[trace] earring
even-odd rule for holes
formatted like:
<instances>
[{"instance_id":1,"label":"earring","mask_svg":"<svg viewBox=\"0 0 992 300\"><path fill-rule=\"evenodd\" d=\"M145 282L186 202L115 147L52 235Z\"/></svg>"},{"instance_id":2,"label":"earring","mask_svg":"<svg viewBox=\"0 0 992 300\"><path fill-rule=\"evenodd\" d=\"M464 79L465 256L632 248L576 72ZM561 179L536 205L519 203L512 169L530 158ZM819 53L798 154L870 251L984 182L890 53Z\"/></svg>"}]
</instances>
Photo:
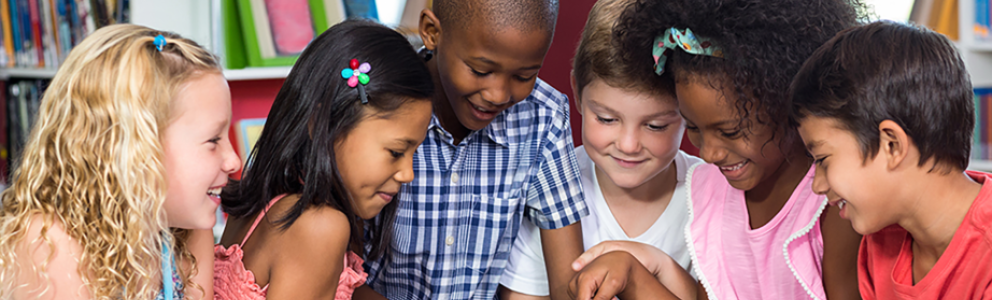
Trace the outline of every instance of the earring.
<instances>
[{"instance_id":1,"label":"earring","mask_svg":"<svg viewBox=\"0 0 992 300\"><path fill-rule=\"evenodd\" d=\"M427 49L424 45L418 51L418 55L426 62L431 60L433 56L434 52L435 51Z\"/></svg>"}]
</instances>

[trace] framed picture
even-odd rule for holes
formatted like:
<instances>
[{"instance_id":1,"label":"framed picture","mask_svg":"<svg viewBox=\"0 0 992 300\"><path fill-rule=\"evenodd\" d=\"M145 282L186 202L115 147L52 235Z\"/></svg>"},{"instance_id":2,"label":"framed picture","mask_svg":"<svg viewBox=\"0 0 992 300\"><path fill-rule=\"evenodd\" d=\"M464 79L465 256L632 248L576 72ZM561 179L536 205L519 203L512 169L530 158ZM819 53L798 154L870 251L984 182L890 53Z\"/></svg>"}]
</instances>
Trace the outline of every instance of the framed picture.
<instances>
[{"instance_id":1,"label":"framed picture","mask_svg":"<svg viewBox=\"0 0 992 300\"><path fill-rule=\"evenodd\" d=\"M243 119L237 122L236 130L237 138L236 142L242 162L248 162L248 158L254 146L261 134L265 124L266 118L254 118L252 119Z\"/></svg>"},{"instance_id":2,"label":"framed picture","mask_svg":"<svg viewBox=\"0 0 992 300\"><path fill-rule=\"evenodd\" d=\"M299 55L314 38L331 26L345 19L346 14L343 3L339 0L236 0L238 19L246 57L246 65L254 67L287 66L294 64Z\"/></svg>"}]
</instances>

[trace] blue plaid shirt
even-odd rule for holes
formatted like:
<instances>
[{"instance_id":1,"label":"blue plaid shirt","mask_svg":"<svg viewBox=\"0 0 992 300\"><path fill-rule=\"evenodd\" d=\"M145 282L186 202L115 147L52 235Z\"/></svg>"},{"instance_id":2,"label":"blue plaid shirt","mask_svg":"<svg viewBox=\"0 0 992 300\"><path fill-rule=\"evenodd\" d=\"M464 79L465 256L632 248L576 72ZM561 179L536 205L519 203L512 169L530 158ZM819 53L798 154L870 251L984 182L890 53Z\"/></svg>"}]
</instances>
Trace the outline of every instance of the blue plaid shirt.
<instances>
[{"instance_id":1,"label":"blue plaid shirt","mask_svg":"<svg viewBox=\"0 0 992 300\"><path fill-rule=\"evenodd\" d=\"M436 117L432 118L426 138L414 155L415 180L401 189L390 256L365 264L369 274L368 285L390 299L494 299L514 239L524 215L542 229L555 229L575 223L588 213L581 191L579 172L570 129L567 97L539 79L529 97L500 114L485 128L471 133L457 145L453 144L453 137L441 127Z\"/></svg>"}]
</instances>

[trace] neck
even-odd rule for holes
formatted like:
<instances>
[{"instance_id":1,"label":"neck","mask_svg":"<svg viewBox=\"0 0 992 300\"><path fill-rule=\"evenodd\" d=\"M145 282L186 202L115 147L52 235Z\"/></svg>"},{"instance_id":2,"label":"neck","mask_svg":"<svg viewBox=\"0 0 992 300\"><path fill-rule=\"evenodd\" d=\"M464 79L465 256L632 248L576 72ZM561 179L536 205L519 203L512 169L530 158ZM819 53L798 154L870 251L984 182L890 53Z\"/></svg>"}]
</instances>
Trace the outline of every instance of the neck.
<instances>
[{"instance_id":1,"label":"neck","mask_svg":"<svg viewBox=\"0 0 992 300\"><path fill-rule=\"evenodd\" d=\"M791 196L793 192L802 181L812 165L812 159L802 154L804 150L796 151L790 148L785 159L777 169L753 188L745 192L745 199L750 202L764 202L771 201L784 204Z\"/></svg>"},{"instance_id":2,"label":"neck","mask_svg":"<svg viewBox=\"0 0 992 300\"><path fill-rule=\"evenodd\" d=\"M628 188L619 187L596 165L595 170L598 184L606 201L612 203L617 200L633 203L651 203L661 201L667 201L671 199L671 195L677 184L677 172L674 160L669 167L657 174L652 178L636 187Z\"/></svg>"},{"instance_id":3,"label":"neck","mask_svg":"<svg viewBox=\"0 0 992 300\"><path fill-rule=\"evenodd\" d=\"M435 84L435 91L432 103L433 112L436 115L441 127L451 134L454 140L454 144L459 144L471 131L464 127L458 119L442 85L436 61L428 61L427 65ZM438 59L435 54L434 60Z\"/></svg>"},{"instance_id":4,"label":"neck","mask_svg":"<svg viewBox=\"0 0 992 300\"><path fill-rule=\"evenodd\" d=\"M915 172L900 186L905 187L899 198L907 200L902 204L909 210L905 217L899 220L898 224L912 235L914 242L914 247L923 252L939 257L950 243L956 231L963 221L969 209L981 190L982 185L976 182L963 172L959 171L953 171L943 175L939 169L929 173L923 168L918 168L921 172Z\"/></svg>"}]
</instances>

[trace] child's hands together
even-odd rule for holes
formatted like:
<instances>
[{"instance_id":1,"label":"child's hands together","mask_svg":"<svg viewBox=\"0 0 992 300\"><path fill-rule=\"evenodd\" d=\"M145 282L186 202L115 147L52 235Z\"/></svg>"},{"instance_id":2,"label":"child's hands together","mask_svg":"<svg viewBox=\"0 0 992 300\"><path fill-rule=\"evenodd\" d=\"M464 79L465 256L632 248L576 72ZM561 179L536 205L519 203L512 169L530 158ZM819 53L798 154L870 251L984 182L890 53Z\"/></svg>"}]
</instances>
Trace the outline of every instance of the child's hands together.
<instances>
[{"instance_id":1,"label":"child's hands together","mask_svg":"<svg viewBox=\"0 0 992 300\"><path fill-rule=\"evenodd\" d=\"M623 293L625 299L642 298L638 295L646 295L646 299L678 298L683 299L694 299L696 295L696 283L688 273L673 259L663 251L651 245L628 241L605 241L589 249L573 262L572 267L578 272L569 284L570 297L581 300L606 300Z\"/></svg>"}]
</instances>

